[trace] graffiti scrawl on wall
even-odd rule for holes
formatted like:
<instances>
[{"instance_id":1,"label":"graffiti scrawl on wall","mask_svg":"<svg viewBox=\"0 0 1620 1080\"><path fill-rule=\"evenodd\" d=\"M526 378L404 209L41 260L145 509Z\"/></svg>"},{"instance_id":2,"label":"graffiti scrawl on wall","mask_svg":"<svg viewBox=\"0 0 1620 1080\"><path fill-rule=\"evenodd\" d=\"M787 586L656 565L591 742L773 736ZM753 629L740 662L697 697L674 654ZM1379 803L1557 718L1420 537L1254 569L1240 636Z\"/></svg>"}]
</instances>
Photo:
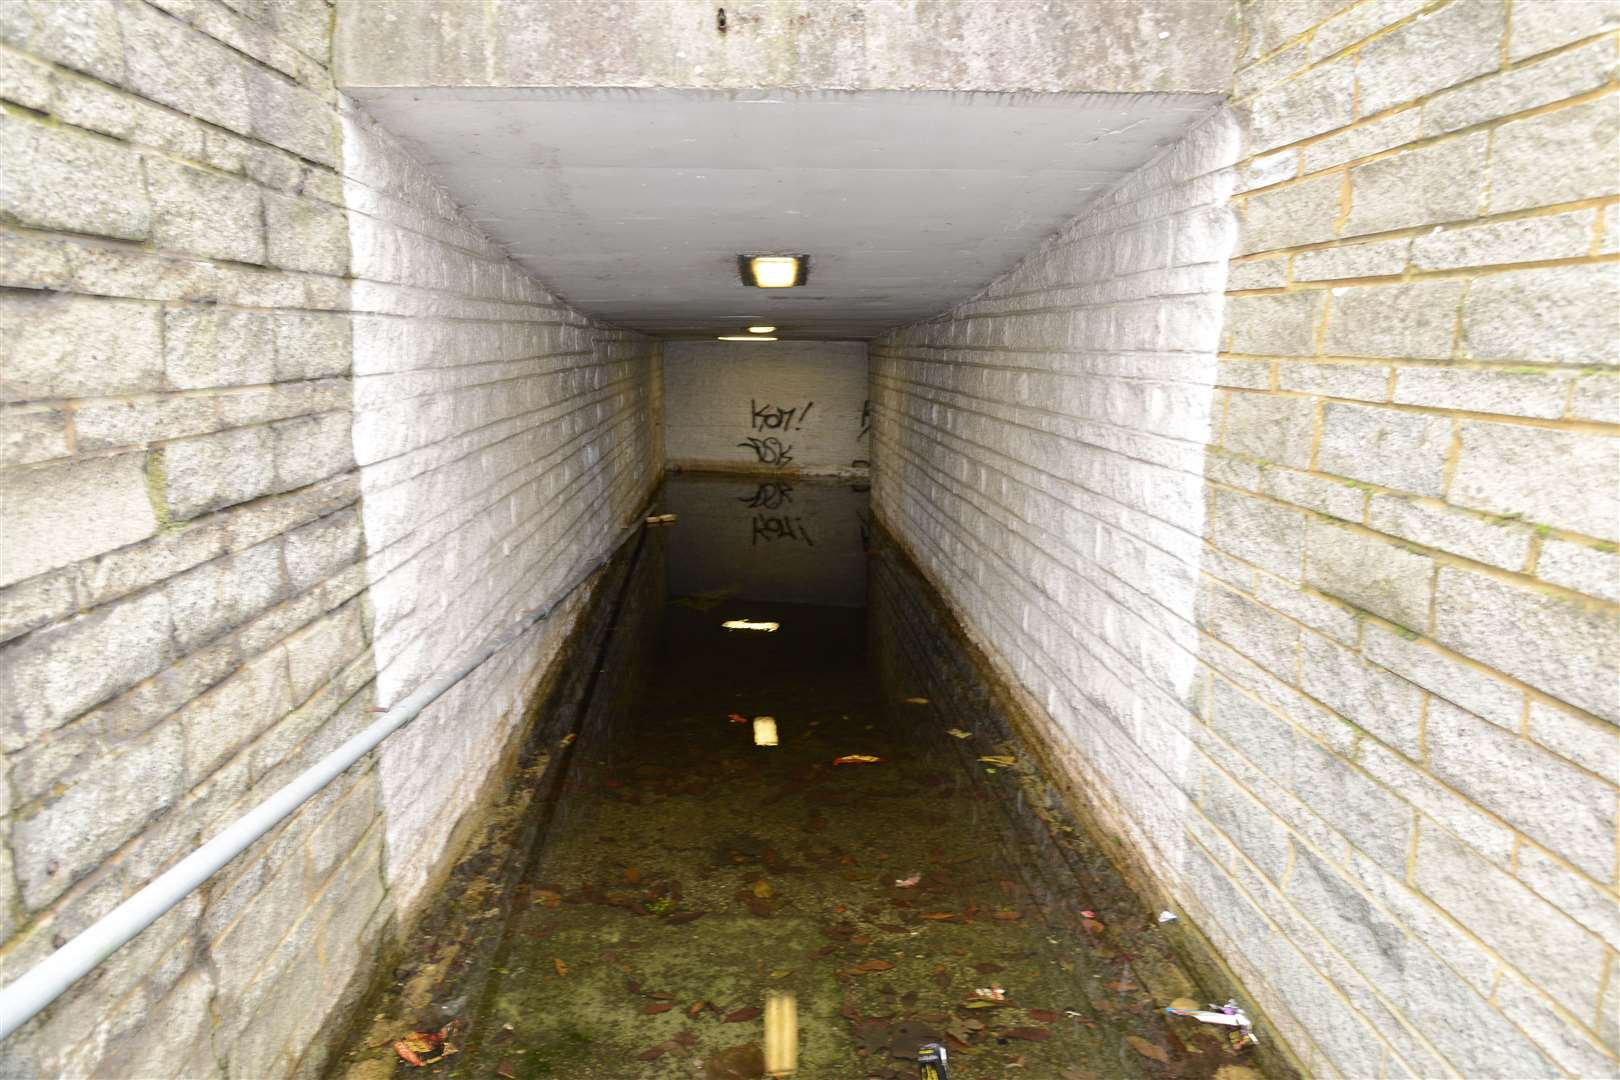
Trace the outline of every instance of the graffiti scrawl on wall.
<instances>
[{"instance_id":1,"label":"graffiti scrawl on wall","mask_svg":"<svg viewBox=\"0 0 1620 1080\"><path fill-rule=\"evenodd\" d=\"M749 508L775 510L792 502L792 485L780 482L761 482L752 495L740 496L737 500Z\"/></svg>"},{"instance_id":2,"label":"graffiti scrawl on wall","mask_svg":"<svg viewBox=\"0 0 1620 1080\"><path fill-rule=\"evenodd\" d=\"M751 399L750 403L751 419L751 430L760 431L784 430L801 430L805 420L814 406L814 401L808 401L803 406L785 407L766 403L762 405Z\"/></svg>"},{"instance_id":3,"label":"graffiti scrawl on wall","mask_svg":"<svg viewBox=\"0 0 1620 1080\"><path fill-rule=\"evenodd\" d=\"M784 466L793 460L791 454L792 446L783 444L780 439L773 436L762 438L751 436L746 441L738 443L738 446L753 450L759 463L765 465L776 467Z\"/></svg>"}]
</instances>

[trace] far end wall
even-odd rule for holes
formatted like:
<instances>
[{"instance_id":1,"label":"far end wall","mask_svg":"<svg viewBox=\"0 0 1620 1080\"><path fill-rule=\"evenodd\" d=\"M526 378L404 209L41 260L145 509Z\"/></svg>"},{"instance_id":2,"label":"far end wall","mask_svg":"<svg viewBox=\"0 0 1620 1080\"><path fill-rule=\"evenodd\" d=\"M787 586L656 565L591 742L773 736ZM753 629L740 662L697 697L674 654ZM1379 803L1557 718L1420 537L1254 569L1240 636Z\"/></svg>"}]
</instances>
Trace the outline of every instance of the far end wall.
<instances>
[{"instance_id":1,"label":"far end wall","mask_svg":"<svg viewBox=\"0 0 1620 1080\"><path fill-rule=\"evenodd\" d=\"M753 344L713 341L675 341L665 345L666 456L670 467L725 470L777 470L812 473L837 473L864 469L869 456L865 417L867 390L867 345L857 341L782 341Z\"/></svg>"}]
</instances>

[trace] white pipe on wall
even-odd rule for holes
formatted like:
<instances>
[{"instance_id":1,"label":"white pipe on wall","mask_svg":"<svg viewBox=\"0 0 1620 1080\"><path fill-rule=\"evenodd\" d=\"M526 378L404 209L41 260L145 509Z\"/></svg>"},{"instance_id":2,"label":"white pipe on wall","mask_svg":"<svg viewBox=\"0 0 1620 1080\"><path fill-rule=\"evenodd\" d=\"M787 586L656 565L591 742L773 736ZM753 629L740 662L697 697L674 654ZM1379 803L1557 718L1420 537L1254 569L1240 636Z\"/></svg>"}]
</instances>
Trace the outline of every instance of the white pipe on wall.
<instances>
[{"instance_id":1,"label":"white pipe on wall","mask_svg":"<svg viewBox=\"0 0 1620 1080\"><path fill-rule=\"evenodd\" d=\"M126 943L161 917L226 864L299 808L303 803L472 672L544 619L610 560L637 529L629 526L606 554L582 573L550 604L525 614L513 628L491 640L456 668L427 682L387 710L388 714L362 730L56 950L37 965L0 990L0 1039L4 1039L48 1006L77 981Z\"/></svg>"}]
</instances>

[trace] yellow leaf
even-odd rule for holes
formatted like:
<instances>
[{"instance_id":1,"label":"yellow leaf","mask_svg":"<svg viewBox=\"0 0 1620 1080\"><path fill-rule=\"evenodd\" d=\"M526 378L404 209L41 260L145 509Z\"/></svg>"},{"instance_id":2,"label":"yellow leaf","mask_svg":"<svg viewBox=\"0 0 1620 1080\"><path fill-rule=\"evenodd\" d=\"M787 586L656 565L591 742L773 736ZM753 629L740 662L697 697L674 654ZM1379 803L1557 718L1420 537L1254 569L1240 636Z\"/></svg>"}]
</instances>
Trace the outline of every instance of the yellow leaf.
<instances>
[{"instance_id":1,"label":"yellow leaf","mask_svg":"<svg viewBox=\"0 0 1620 1080\"><path fill-rule=\"evenodd\" d=\"M769 899L772 895L772 888L768 881L761 880L754 883L752 890L755 896L762 899Z\"/></svg>"},{"instance_id":2,"label":"yellow leaf","mask_svg":"<svg viewBox=\"0 0 1620 1080\"><path fill-rule=\"evenodd\" d=\"M559 977L563 977L567 975L568 971L568 967L562 959L558 958L553 958L553 964L556 972Z\"/></svg>"}]
</instances>

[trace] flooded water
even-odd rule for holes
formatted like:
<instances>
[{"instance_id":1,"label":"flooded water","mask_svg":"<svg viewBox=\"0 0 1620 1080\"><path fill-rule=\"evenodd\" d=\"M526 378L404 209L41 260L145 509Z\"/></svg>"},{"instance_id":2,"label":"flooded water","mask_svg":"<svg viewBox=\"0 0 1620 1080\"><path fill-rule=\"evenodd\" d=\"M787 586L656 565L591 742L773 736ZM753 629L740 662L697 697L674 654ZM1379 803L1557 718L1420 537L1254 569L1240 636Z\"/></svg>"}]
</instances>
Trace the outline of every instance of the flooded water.
<instances>
[{"instance_id":1,"label":"flooded water","mask_svg":"<svg viewBox=\"0 0 1620 1080\"><path fill-rule=\"evenodd\" d=\"M760 1008L771 991L795 996L800 1026L800 1078L918 1077L917 1045L944 1042L952 1079L1258 1076L1247 1052L1233 1055L1221 1029L1164 1016L1173 998L1207 999L1170 956L1170 935L1065 818L919 579L870 522L864 491L846 484L688 476L670 479L661 500L679 523L649 531L610 588L612 633L581 646L571 679L553 688L513 792L445 890L333 1067L337 1076L567 1077L576 1080L762 1076ZM459 1052L420 1069L404 1063L391 1044L413 1030L442 1031ZM780 745L755 746L752 718L773 716ZM732 619L780 625L774 632L724 629Z\"/></svg>"}]
</instances>

